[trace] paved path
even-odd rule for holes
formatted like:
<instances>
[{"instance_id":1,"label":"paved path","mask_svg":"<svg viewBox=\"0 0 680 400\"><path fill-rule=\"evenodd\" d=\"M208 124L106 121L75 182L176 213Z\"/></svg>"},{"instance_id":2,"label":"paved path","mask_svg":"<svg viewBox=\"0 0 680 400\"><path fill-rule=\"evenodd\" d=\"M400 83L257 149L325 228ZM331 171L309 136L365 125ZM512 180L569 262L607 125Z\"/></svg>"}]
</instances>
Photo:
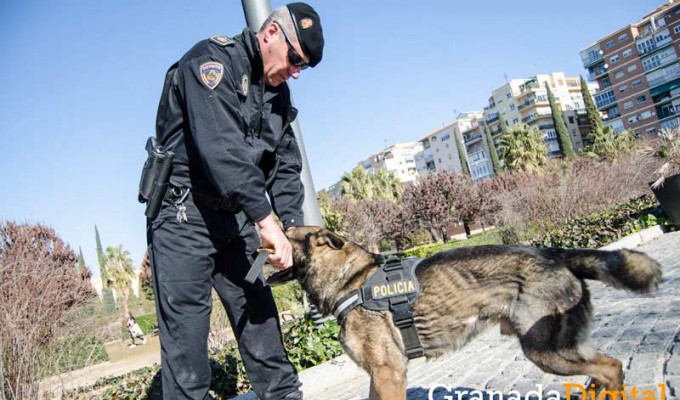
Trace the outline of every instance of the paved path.
<instances>
[{"instance_id":1,"label":"paved path","mask_svg":"<svg viewBox=\"0 0 680 400\"><path fill-rule=\"evenodd\" d=\"M680 231L659 237L637 248L658 260L664 267L664 281L653 295L639 295L609 288L598 282L589 282L595 310L592 331L592 341L595 347L622 361L629 391L636 385L639 399L652 400L649 390L654 391L653 400L662 399L659 384L664 384L666 400L680 398ZM523 398L542 385L544 399L550 398L554 389L565 399L564 382L585 384L586 377L566 378L543 373L524 357L515 338L499 335L499 328L492 328L457 352L433 361L415 360L409 364L408 380L408 400L427 400L479 399L480 395L471 391L480 389L484 399L498 399L498 395L491 397L492 391L504 392L506 399L517 399L517 392ZM369 382L368 376L347 362L342 365L330 364L303 371L301 375L306 400L344 400L363 399L367 397ZM331 387L323 387L337 373L343 373L347 376ZM239 400L254 399L254 394L239 396ZM434 396L427 394L432 388ZM632 400L632 393L628 393L628 399Z\"/></svg>"},{"instance_id":2,"label":"paved path","mask_svg":"<svg viewBox=\"0 0 680 400\"><path fill-rule=\"evenodd\" d=\"M147 343L144 345L138 345L133 348L128 347L130 340L107 344L107 351L115 351L120 359L114 362L106 362L66 373L46 379L41 382L41 391L50 391L54 393L75 388L94 384L100 378L110 376L119 376L160 362L160 345L158 336L154 335L147 335Z\"/></svg>"}]
</instances>

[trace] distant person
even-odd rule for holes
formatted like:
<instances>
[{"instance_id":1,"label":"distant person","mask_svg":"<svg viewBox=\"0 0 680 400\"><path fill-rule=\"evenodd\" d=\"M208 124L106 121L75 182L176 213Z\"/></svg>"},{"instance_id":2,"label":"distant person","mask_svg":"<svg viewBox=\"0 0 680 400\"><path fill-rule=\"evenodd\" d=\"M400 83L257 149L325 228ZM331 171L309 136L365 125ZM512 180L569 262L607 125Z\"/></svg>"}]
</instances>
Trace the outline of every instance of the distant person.
<instances>
[{"instance_id":1,"label":"distant person","mask_svg":"<svg viewBox=\"0 0 680 400\"><path fill-rule=\"evenodd\" d=\"M220 35L199 42L168 70L157 115L156 138L164 148L174 152L168 189L158 216L146 222L161 346L162 388L164 399L208 399L211 373L208 355L208 340L212 305L211 290L215 288L228 314L251 385L260 400L302 399L298 376L284 349L277 311L270 287L258 279L253 285L244 280L260 246L272 248L268 261L280 270L292 266L292 246L272 215L272 209L282 222L284 229L304 224L302 209L304 190L300 178L302 163L300 151L290 124L296 116L286 80L300 76L302 70L315 66L321 61L324 43L319 15L306 3L293 3L274 10L257 32L247 29L232 38Z\"/></svg>"},{"instance_id":2,"label":"distant person","mask_svg":"<svg viewBox=\"0 0 680 400\"><path fill-rule=\"evenodd\" d=\"M142 345L146 344L146 339L140 327L137 323L133 315L129 311L125 323L125 324L129 331L131 338L131 342L130 347L136 347L135 340L137 338L142 339Z\"/></svg>"}]
</instances>

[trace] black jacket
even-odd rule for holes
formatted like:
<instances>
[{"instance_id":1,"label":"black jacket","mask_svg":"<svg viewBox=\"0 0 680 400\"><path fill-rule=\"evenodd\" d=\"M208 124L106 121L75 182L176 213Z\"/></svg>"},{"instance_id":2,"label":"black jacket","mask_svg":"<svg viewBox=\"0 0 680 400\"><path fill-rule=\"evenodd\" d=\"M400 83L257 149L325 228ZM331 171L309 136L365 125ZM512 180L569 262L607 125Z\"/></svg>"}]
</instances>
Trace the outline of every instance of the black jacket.
<instances>
[{"instance_id":1,"label":"black jacket","mask_svg":"<svg viewBox=\"0 0 680 400\"><path fill-rule=\"evenodd\" d=\"M286 82L275 88L265 85L261 55L257 36L247 28L231 41L204 40L198 43L170 68L167 74L157 117L156 136L162 144L177 141L171 179L171 183L192 188L192 192L225 198L239 210L243 210L251 221L259 221L271 213L272 206L286 227L303 224L302 207L304 192L300 179L301 157L292 129L284 128L291 103L289 89ZM206 62L217 62L223 66L223 75L220 82L211 89L204 80L201 69ZM265 181L272 171L278 153L280 166L269 192L270 203L265 195Z\"/></svg>"}]
</instances>

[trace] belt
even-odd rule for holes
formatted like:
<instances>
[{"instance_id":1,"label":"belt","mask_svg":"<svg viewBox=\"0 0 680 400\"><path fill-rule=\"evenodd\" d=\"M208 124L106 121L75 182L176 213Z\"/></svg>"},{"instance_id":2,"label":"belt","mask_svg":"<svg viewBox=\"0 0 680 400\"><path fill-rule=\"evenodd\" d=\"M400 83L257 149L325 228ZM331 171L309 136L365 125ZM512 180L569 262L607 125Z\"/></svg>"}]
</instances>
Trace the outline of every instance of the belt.
<instances>
[{"instance_id":1,"label":"belt","mask_svg":"<svg viewBox=\"0 0 680 400\"><path fill-rule=\"evenodd\" d=\"M202 193L192 192L192 197L196 205L207 207L219 211L226 211L235 212L239 211L233 200L229 198L207 195Z\"/></svg>"}]
</instances>

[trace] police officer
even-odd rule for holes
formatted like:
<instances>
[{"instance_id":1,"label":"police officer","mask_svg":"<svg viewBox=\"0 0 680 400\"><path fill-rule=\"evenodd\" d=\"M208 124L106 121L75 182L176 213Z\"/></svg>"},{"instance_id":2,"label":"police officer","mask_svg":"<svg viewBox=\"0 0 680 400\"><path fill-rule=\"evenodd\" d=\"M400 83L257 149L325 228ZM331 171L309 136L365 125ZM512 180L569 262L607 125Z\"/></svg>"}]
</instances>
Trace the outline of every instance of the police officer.
<instances>
[{"instance_id":1,"label":"police officer","mask_svg":"<svg viewBox=\"0 0 680 400\"><path fill-rule=\"evenodd\" d=\"M292 247L271 214L273 209L286 228L302 224L303 187L300 180L301 157L290 123L295 116L286 82L290 77L297 79L304 68L316 66L321 61L324 42L319 16L308 4L293 3L275 10L256 33L246 29L236 37L216 36L198 43L167 71L157 117L156 138L175 153L167 192L158 216L148 222L147 230L161 345L163 399L207 399L211 379L207 343L212 305L211 289L215 288L229 316L251 384L260 399L302 399L298 377L284 350L276 307L270 289L261 279L250 285L244 278L261 245L275 249L267 261L283 270L292 264Z\"/></svg>"}]
</instances>

